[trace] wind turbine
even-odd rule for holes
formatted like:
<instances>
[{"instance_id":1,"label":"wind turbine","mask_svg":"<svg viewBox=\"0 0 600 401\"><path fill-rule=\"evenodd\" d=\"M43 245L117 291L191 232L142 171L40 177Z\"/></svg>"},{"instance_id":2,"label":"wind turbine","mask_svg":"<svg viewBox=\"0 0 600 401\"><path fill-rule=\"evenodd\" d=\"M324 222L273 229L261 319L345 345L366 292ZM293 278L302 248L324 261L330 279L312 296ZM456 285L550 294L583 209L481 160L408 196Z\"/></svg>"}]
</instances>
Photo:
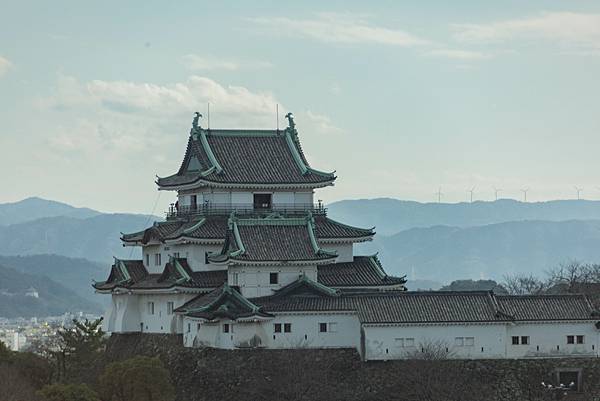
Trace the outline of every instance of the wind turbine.
<instances>
[{"instance_id":1,"label":"wind turbine","mask_svg":"<svg viewBox=\"0 0 600 401\"><path fill-rule=\"evenodd\" d=\"M579 200L582 198L580 197L582 190L583 192L583 188L580 188L576 186L574 186L575 189L577 193L577 200Z\"/></svg>"},{"instance_id":2,"label":"wind turbine","mask_svg":"<svg viewBox=\"0 0 600 401\"><path fill-rule=\"evenodd\" d=\"M502 191L502 189L494 187L492 188L494 188L495 198L496 202L498 199L498 193Z\"/></svg>"},{"instance_id":3,"label":"wind turbine","mask_svg":"<svg viewBox=\"0 0 600 401\"><path fill-rule=\"evenodd\" d=\"M441 198L443 194L441 191L441 187L440 186L438 190L435 194L437 195L438 199L438 203L441 203Z\"/></svg>"},{"instance_id":4,"label":"wind turbine","mask_svg":"<svg viewBox=\"0 0 600 401\"><path fill-rule=\"evenodd\" d=\"M527 192L531 189L529 188L528 188L521 189L521 193L522 191L524 195L524 202L527 202Z\"/></svg>"},{"instance_id":5,"label":"wind turbine","mask_svg":"<svg viewBox=\"0 0 600 401\"><path fill-rule=\"evenodd\" d=\"M466 191L469 193L470 193L470 201L472 204L473 200L473 197L474 191L476 187L474 186L469 190Z\"/></svg>"}]
</instances>

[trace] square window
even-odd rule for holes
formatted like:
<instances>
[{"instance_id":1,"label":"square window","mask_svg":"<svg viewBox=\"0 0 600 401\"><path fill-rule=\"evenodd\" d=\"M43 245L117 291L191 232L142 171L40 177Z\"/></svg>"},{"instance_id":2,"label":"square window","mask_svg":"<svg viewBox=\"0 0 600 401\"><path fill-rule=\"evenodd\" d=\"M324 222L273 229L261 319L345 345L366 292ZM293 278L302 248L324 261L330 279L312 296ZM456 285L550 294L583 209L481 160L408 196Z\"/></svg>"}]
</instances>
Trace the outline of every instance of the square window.
<instances>
[{"instance_id":1,"label":"square window","mask_svg":"<svg viewBox=\"0 0 600 401\"><path fill-rule=\"evenodd\" d=\"M575 344L575 336L571 335L568 335L567 338L567 344Z\"/></svg>"},{"instance_id":2,"label":"square window","mask_svg":"<svg viewBox=\"0 0 600 401\"><path fill-rule=\"evenodd\" d=\"M522 345L526 345L529 344L529 337L527 336L521 336L521 343Z\"/></svg>"},{"instance_id":3,"label":"square window","mask_svg":"<svg viewBox=\"0 0 600 401\"><path fill-rule=\"evenodd\" d=\"M167 302L167 314L172 316L174 308L174 303L172 302Z\"/></svg>"},{"instance_id":4,"label":"square window","mask_svg":"<svg viewBox=\"0 0 600 401\"><path fill-rule=\"evenodd\" d=\"M319 323L319 332L327 332L327 323Z\"/></svg>"},{"instance_id":5,"label":"square window","mask_svg":"<svg viewBox=\"0 0 600 401\"><path fill-rule=\"evenodd\" d=\"M272 284L278 284L278 273L274 272L273 272L269 274L269 283Z\"/></svg>"},{"instance_id":6,"label":"square window","mask_svg":"<svg viewBox=\"0 0 600 401\"><path fill-rule=\"evenodd\" d=\"M223 324L223 333L229 333L230 331L230 329L229 324Z\"/></svg>"},{"instance_id":7,"label":"square window","mask_svg":"<svg viewBox=\"0 0 600 401\"><path fill-rule=\"evenodd\" d=\"M291 331L291 325L292 327L291 323L284 323L284 332L286 333L290 333Z\"/></svg>"},{"instance_id":8,"label":"square window","mask_svg":"<svg viewBox=\"0 0 600 401\"><path fill-rule=\"evenodd\" d=\"M282 324L280 323L275 323L274 326L274 332L277 333L281 333L282 331Z\"/></svg>"},{"instance_id":9,"label":"square window","mask_svg":"<svg viewBox=\"0 0 600 401\"><path fill-rule=\"evenodd\" d=\"M584 342L584 336L582 335L578 335L576 338L576 343L579 344L583 344Z\"/></svg>"},{"instance_id":10,"label":"square window","mask_svg":"<svg viewBox=\"0 0 600 401\"><path fill-rule=\"evenodd\" d=\"M269 209L271 208L272 198L272 194L254 194L253 197L253 203L254 209Z\"/></svg>"},{"instance_id":11,"label":"square window","mask_svg":"<svg viewBox=\"0 0 600 401\"><path fill-rule=\"evenodd\" d=\"M519 345L519 337L517 336L512 336L512 345Z\"/></svg>"},{"instance_id":12,"label":"square window","mask_svg":"<svg viewBox=\"0 0 600 401\"><path fill-rule=\"evenodd\" d=\"M463 346L464 344L464 338L462 337L456 337L455 340L455 346Z\"/></svg>"},{"instance_id":13,"label":"square window","mask_svg":"<svg viewBox=\"0 0 600 401\"><path fill-rule=\"evenodd\" d=\"M404 342L405 347L414 347L414 338L406 338L405 337Z\"/></svg>"},{"instance_id":14,"label":"square window","mask_svg":"<svg viewBox=\"0 0 600 401\"><path fill-rule=\"evenodd\" d=\"M465 337L465 346L474 346L474 337Z\"/></svg>"}]
</instances>

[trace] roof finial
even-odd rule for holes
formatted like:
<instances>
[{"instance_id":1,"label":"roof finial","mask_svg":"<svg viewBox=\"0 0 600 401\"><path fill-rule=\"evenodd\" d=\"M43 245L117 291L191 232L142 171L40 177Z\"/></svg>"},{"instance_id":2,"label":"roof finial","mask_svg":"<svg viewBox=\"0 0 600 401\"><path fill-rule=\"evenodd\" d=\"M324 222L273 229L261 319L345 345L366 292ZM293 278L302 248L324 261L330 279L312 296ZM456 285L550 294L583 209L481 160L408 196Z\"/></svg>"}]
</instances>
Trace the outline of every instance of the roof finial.
<instances>
[{"instance_id":1,"label":"roof finial","mask_svg":"<svg viewBox=\"0 0 600 401\"><path fill-rule=\"evenodd\" d=\"M193 131L195 132L200 128L198 122L199 122L199 118L203 117L201 116L203 115L198 112L195 112L195 116L193 120L192 127L193 125Z\"/></svg>"},{"instance_id":2,"label":"roof finial","mask_svg":"<svg viewBox=\"0 0 600 401\"><path fill-rule=\"evenodd\" d=\"M284 117L288 119L288 124L290 129L293 131L295 131L295 126L294 117L293 113L289 112Z\"/></svg>"}]
</instances>

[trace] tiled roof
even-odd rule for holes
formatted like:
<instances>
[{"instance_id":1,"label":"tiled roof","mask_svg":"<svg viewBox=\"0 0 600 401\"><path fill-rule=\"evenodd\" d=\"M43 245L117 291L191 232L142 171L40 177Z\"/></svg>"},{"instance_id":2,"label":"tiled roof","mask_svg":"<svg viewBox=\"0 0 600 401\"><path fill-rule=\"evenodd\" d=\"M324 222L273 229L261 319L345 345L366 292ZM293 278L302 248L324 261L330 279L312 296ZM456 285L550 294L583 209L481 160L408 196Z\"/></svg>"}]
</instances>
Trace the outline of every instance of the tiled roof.
<instances>
[{"instance_id":1,"label":"tiled roof","mask_svg":"<svg viewBox=\"0 0 600 401\"><path fill-rule=\"evenodd\" d=\"M281 299L273 296L254 300L257 304L263 306L265 311L272 312L295 311L356 311L362 323L418 323L441 322L480 322L499 321L491 294L487 292L471 292L467 293L451 292L416 292L390 291L380 292L349 294L343 294L338 297L288 297Z\"/></svg>"},{"instance_id":2,"label":"tiled roof","mask_svg":"<svg viewBox=\"0 0 600 401\"><path fill-rule=\"evenodd\" d=\"M406 280L404 277L396 277L387 275L376 256L355 256L352 262L345 262L318 266L318 281L323 284L332 287L354 287L377 286L388 286L405 284Z\"/></svg>"},{"instance_id":3,"label":"tiled roof","mask_svg":"<svg viewBox=\"0 0 600 401\"><path fill-rule=\"evenodd\" d=\"M185 220L176 220L156 223L147 229L136 233L128 234L123 234L122 239L125 242L141 242L145 244L152 240L154 240L162 242L166 240L174 240L183 237L206 240L220 240L224 239L227 228L227 217L223 216L199 216L195 219Z\"/></svg>"},{"instance_id":4,"label":"tiled roof","mask_svg":"<svg viewBox=\"0 0 600 401\"><path fill-rule=\"evenodd\" d=\"M179 172L171 176L158 179L158 186L169 187L191 184L201 179L208 182L232 184L325 184L334 181L335 175L309 169L295 134L287 131L253 130L200 130L195 134L190 136L184 159ZM220 168L216 168L210 156L211 151ZM306 170L300 167L294 153L298 155ZM207 140L204 145L201 135Z\"/></svg>"},{"instance_id":5,"label":"tiled roof","mask_svg":"<svg viewBox=\"0 0 600 401\"><path fill-rule=\"evenodd\" d=\"M163 272L155 274L148 274L141 260L136 260L122 261L127 268L130 279L125 280L121 271L118 266L113 265L111 272L107 281L95 283L94 287L99 290L110 290L116 287L120 287L132 289L165 289L174 287L201 288L215 288L221 285L227 281L227 270L196 271L192 271L185 258L179 258L177 261L178 266L175 266L173 259L166 263Z\"/></svg>"},{"instance_id":6,"label":"tiled roof","mask_svg":"<svg viewBox=\"0 0 600 401\"><path fill-rule=\"evenodd\" d=\"M503 311L514 318L517 321L540 320L576 320L589 319L593 313L593 308L584 295L578 294L562 294L560 295L536 295L514 296L497 296L498 303Z\"/></svg>"},{"instance_id":7,"label":"tiled roof","mask_svg":"<svg viewBox=\"0 0 600 401\"><path fill-rule=\"evenodd\" d=\"M187 316L211 320L219 318L235 319L252 316L271 317L262 311L260 307L256 305L241 295L238 289L224 284L224 285L205 295L199 296L193 299L175 310L178 312L185 312Z\"/></svg>"},{"instance_id":8,"label":"tiled roof","mask_svg":"<svg viewBox=\"0 0 600 401\"><path fill-rule=\"evenodd\" d=\"M228 217L220 215L207 215L205 216L198 216L189 220L182 219L163 222L157 222L152 226L142 231L129 234L123 234L122 239L125 242L140 242L144 244L151 240L155 240L161 242L167 240L174 240L183 237L204 240L223 240L226 235L228 226L227 223ZM373 236L376 233L371 229L366 229L349 226L338 222L321 215L315 215L314 220L315 234L318 239L344 239L361 238Z\"/></svg>"},{"instance_id":9,"label":"tiled roof","mask_svg":"<svg viewBox=\"0 0 600 401\"><path fill-rule=\"evenodd\" d=\"M336 254L320 249L317 243L311 218L276 218L254 219L240 219L233 217L231 221L231 228L228 233L222 253L211 260L222 261L224 255L232 260L258 262L281 261L308 261L334 259Z\"/></svg>"},{"instance_id":10,"label":"tiled roof","mask_svg":"<svg viewBox=\"0 0 600 401\"><path fill-rule=\"evenodd\" d=\"M149 275L141 260L123 260L115 259L115 263L111 267L108 279L104 282L97 282L93 284L94 288L101 290L108 290L118 286L116 285L123 286L130 285L143 279Z\"/></svg>"},{"instance_id":11,"label":"tiled roof","mask_svg":"<svg viewBox=\"0 0 600 401\"><path fill-rule=\"evenodd\" d=\"M351 226L341 223L322 215L318 215L314 217L315 221L316 234L318 238L322 239L345 238L355 238L370 237L376 234L372 228L365 229Z\"/></svg>"}]
</instances>

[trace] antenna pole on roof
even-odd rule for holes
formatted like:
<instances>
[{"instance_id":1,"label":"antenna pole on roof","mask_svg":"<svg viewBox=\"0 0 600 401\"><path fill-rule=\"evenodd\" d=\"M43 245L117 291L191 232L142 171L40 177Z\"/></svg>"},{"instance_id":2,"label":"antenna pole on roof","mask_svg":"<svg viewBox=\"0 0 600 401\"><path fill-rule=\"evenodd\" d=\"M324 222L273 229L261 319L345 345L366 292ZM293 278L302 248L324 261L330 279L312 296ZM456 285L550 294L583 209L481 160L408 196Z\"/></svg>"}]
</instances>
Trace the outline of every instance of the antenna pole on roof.
<instances>
[{"instance_id":1,"label":"antenna pole on roof","mask_svg":"<svg viewBox=\"0 0 600 401\"><path fill-rule=\"evenodd\" d=\"M208 102L207 105L207 126L209 130L210 128L210 102Z\"/></svg>"},{"instance_id":2,"label":"antenna pole on roof","mask_svg":"<svg viewBox=\"0 0 600 401\"><path fill-rule=\"evenodd\" d=\"M276 107L276 117L277 131L279 131L279 106L277 102Z\"/></svg>"}]
</instances>

